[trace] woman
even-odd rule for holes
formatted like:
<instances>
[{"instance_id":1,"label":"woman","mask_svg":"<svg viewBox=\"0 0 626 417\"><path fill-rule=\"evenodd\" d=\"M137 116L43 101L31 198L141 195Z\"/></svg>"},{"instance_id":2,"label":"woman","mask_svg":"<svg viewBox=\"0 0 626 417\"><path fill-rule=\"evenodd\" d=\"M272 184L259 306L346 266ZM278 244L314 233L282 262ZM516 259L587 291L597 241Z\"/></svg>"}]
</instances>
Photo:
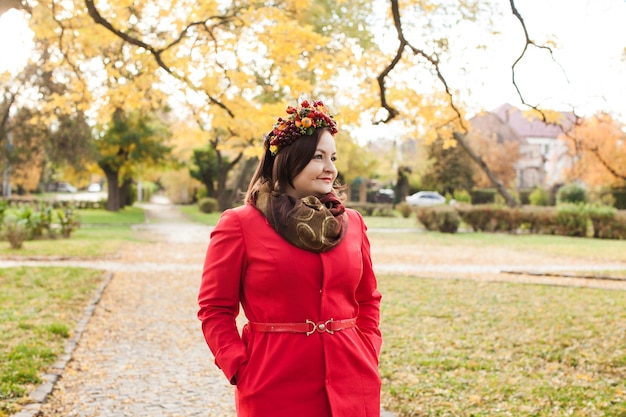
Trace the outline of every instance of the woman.
<instances>
[{"instance_id":1,"label":"woman","mask_svg":"<svg viewBox=\"0 0 626 417\"><path fill-rule=\"evenodd\" d=\"M206 256L199 295L199 316L205 338L215 357L216 364L236 388L237 415L241 417L367 417L380 415L380 379L377 367L382 340L379 328L379 307L381 296L377 289L363 220L357 211L344 208L334 187L337 174L334 135L338 128L321 101L313 102L303 101L299 108L287 107L287 118L280 118L265 139L265 153L249 186L245 205L224 212L212 233ZM239 334L236 323L240 303L249 322Z\"/></svg>"}]
</instances>

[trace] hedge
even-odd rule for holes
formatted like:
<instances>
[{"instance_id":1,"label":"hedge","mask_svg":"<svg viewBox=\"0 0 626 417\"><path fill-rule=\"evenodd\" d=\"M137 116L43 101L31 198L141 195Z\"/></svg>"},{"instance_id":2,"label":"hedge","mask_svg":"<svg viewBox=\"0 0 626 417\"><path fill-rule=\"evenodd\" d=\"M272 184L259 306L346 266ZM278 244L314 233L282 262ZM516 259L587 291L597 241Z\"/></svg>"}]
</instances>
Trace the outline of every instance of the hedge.
<instances>
[{"instance_id":1,"label":"hedge","mask_svg":"<svg viewBox=\"0 0 626 417\"><path fill-rule=\"evenodd\" d=\"M619 211L610 207L579 204L565 204L553 207L524 206L520 208L510 208L505 206L491 205L472 205L458 204L454 206L445 205L416 209L417 218L427 230L437 230L450 233L456 233L461 220L474 231L489 232L548 234L581 237L591 237L609 239L626 239L626 211Z\"/></svg>"}]
</instances>

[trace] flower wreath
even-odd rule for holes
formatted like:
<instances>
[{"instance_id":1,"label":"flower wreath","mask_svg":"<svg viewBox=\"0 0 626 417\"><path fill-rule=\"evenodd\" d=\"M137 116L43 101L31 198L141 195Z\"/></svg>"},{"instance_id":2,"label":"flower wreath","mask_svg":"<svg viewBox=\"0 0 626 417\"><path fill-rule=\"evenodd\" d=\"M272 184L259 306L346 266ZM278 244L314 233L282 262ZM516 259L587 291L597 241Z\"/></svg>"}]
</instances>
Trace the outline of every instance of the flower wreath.
<instances>
[{"instance_id":1,"label":"flower wreath","mask_svg":"<svg viewBox=\"0 0 626 417\"><path fill-rule=\"evenodd\" d=\"M322 101L314 101L312 105L305 99L298 108L291 106L287 106L286 113L289 115L285 118L279 117L272 130L267 137L269 141L269 150L274 157L279 150L289 145L302 136L314 134L315 129L328 128L331 135L335 135L338 131L336 123L328 112Z\"/></svg>"}]
</instances>

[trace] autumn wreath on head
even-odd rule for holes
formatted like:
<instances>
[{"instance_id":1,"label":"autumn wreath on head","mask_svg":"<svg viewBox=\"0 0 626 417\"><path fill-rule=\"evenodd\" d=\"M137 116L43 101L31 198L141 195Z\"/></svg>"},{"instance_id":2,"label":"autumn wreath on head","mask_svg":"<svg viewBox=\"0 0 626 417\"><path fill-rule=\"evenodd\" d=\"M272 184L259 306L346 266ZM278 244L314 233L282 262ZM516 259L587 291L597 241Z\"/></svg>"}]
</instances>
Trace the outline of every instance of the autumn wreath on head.
<instances>
[{"instance_id":1,"label":"autumn wreath on head","mask_svg":"<svg viewBox=\"0 0 626 417\"><path fill-rule=\"evenodd\" d=\"M327 128L332 135L336 134L338 130L335 122L322 101L315 101L311 104L308 100L303 100L299 107L288 106L286 110L287 116L286 118L279 117L272 130L267 137L271 154L275 156L279 150L289 145L302 136L312 135L316 129Z\"/></svg>"}]
</instances>

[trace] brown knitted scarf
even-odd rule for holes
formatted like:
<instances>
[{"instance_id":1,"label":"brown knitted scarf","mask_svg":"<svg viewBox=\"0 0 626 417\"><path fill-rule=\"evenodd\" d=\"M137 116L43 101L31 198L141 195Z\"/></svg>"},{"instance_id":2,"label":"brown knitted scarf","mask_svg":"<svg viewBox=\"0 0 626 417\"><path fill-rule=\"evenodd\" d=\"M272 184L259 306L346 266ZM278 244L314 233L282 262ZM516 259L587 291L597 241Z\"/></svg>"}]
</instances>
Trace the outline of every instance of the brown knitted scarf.
<instances>
[{"instance_id":1,"label":"brown knitted scarf","mask_svg":"<svg viewBox=\"0 0 626 417\"><path fill-rule=\"evenodd\" d=\"M285 195L272 195L267 185L262 185L256 193L256 197L251 203L264 214L273 228L290 243L300 248L314 252L326 252L339 244L345 235L347 227L347 218L345 214L345 208L339 199L332 192L320 198L310 196L299 199Z\"/></svg>"}]
</instances>

